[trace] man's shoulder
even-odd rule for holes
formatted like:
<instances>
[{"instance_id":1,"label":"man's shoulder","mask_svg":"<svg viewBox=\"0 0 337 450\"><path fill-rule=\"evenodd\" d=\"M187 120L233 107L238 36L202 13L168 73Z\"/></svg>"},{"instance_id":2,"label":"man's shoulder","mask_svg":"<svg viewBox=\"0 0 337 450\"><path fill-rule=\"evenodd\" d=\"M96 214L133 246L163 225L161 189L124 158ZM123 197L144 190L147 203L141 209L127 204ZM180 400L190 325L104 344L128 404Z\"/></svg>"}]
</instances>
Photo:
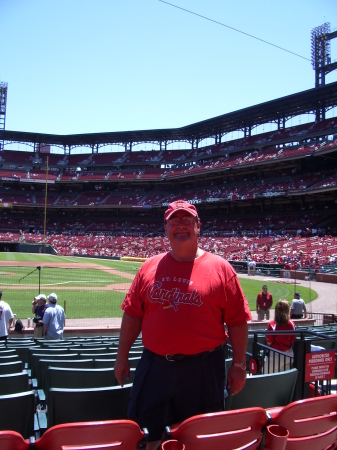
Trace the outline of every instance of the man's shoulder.
<instances>
[{"instance_id":1,"label":"man's shoulder","mask_svg":"<svg viewBox=\"0 0 337 450\"><path fill-rule=\"evenodd\" d=\"M5 308L10 308L9 304L6 302L2 300L0 300L0 307L4 309Z\"/></svg>"}]
</instances>

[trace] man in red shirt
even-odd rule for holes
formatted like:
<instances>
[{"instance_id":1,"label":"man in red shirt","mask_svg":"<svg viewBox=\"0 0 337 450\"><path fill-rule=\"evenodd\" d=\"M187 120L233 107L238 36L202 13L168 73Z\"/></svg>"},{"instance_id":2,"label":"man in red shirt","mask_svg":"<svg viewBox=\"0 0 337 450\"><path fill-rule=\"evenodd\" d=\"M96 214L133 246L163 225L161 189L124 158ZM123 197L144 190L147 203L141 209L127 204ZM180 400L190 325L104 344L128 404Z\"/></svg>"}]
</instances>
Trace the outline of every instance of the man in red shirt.
<instances>
[{"instance_id":1,"label":"man in red shirt","mask_svg":"<svg viewBox=\"0 0 337 450\"><path fill-rule=\"evenodd\" d=\"M118 353L114 369L117 380L123 386L123 377L129 378L130 366L128 360L128 352L141 331L145 349L137 368L129 406L128 417L149 430L148 450L157 449L165 426L182 421L192 415L224 410L225 368L225 359L223 345L228 337L223 323L226 323L233 352L233 364L228 373L228 386L234 395L243 388L246 380L246 349L248 337L247 321L251 319L247 301L243 293L234 269L225 259L202 250L198 245L200 222L196 208L182 199L169 204L164 216L165 232L171 244L171 251L152 257L142 265L122 305L123 316Z\"/></svg>"},{"instance_id":2,"label":"man in red shirt","mask_svg":"<svg viewBox=\"0 0 337 450\"><path fill-rule=\"evenodd\" d=\"M266 285L262 285L262 292L258 294L256 301L256 311L258 315L258 320L264 320L265 318L269 320L270 316L270 309L272 305L273 301L272 296L269 292L268 294L268 289Z\"/></svg>"}]
</instances>

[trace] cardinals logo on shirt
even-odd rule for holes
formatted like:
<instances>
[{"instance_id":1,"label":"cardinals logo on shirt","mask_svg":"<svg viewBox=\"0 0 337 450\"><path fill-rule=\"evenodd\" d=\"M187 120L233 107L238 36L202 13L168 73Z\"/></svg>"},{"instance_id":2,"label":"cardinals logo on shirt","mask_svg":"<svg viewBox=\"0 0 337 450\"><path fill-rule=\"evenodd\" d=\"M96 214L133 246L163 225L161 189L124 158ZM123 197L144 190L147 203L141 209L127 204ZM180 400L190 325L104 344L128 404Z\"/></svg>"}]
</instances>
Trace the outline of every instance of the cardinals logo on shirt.
<instances>
[{"instance_id":1,"label":"cardinals logo on shirt","mask_svg":"<svg viewBox=\"0 0 337 450\"><path fill-rule=\"evenodd\" d=\"M157 302L163 304L165 302L169 303L167 307L173 307L176 312L178 309L178 305L182 304L194 306L202 306L201 296L197 292L197 290L187 293L181 292L178 288L174 288L170 290L166 289L161 289L162 285L158 280L149 286L147 293L148 297L151 302Z\"/></svg>"}]
</instances>

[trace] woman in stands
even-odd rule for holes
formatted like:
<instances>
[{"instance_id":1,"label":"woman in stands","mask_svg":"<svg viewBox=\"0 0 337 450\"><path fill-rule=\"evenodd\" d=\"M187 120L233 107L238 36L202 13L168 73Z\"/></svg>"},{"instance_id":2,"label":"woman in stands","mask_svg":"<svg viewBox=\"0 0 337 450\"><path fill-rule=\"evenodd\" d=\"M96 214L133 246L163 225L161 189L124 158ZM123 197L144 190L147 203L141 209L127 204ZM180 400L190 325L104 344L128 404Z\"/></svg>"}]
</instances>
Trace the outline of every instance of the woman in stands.
<instances>
[{"instance_id":1,"label":"woman in stands","mask_svg":"<svg viewBox=\"0 0 337 450\"><path fill-rule=\"evenodd\" d=\"M279 372L280 371L289 370L291 365L292 360L289 356L294 357L292 346L296 339L296 334L287 334L279 335L269 334L265 336L267 344L273 349L286 354L287 356L271 350L269 352L269 357L266 358L265 367L265 373ZM277 302L275 309L275 316L274 320L270 321L267 328L267 331L292 331L296 329L294 322L290 320L290 303L286 300L282 299Z\"/></svg>"}]
</instances>

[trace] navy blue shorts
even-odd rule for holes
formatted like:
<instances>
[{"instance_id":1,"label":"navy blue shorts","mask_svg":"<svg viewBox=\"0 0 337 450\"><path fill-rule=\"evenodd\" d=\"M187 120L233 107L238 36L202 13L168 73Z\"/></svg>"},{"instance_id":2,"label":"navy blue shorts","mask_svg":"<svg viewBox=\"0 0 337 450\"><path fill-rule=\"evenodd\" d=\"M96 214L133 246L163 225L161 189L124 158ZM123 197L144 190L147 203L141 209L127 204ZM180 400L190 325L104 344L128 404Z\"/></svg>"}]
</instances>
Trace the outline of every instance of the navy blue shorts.
<instances>
[{"instance_id":1,"label":"navy blue shorts","mask_svg":"<svg viewBox=\"0 0 337 450\"><path fill-rule=\"evenodd\" d=\"M224 392L226 379L225 358L224 350L222 346L213 351L206 352L194 357L189 357L179 361L172 362L145 349L136 370L135 377L132 389L128 413L128 418L138 423L141 428L147 428L149 432L149 442L159 440L166 426L182 421L194 415L224 410Z\"/></svg>"}]
</instances>

